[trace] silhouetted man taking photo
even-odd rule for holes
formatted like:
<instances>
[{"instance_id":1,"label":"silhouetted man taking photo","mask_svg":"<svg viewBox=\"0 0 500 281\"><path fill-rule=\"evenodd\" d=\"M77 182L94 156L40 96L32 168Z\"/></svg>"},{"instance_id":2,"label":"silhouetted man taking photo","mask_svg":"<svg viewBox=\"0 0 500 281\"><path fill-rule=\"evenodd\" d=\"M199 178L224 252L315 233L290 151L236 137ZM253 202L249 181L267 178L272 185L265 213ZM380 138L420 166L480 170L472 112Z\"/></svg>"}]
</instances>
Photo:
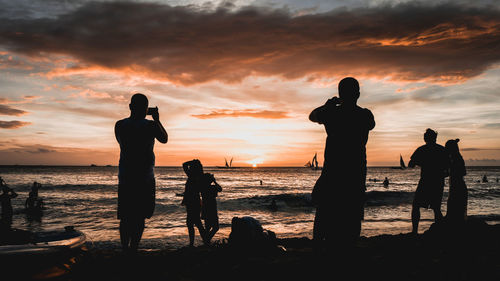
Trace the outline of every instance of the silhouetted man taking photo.
<instances>
[{"instance_id":1,"label":"silhouetted man taking photo","mask_svg":"<svg viewBox=\"0 0 500 281\"><path fill-rule=\"evenodd\" d=\"M360 95L358 80L348 77L341 80L338 86L339 97L334 97L328 100L324 105L313 110L308 118L312 121L324 125L327 135L322 173L313 190L312 198L317 208L314 224L313 239L317 248L323 248L325 242L327 248L336 248L333 250L342 250L353 246L359 237L361 229L361 221L364 215L364 198L366 187L366 144L368 139L369 131L373 129L375 125L374 117L370 110L358 106L357 101Z\"/></svg>"},{"instance_id":2,"label":"silhouetted man taking photo","mask_svg":"<svg viewBox=\"0 0 500 281\"><path fill-rule=\"evenodd\" d=\"M148 100L145 95L138 93L132 96L129 106L131 112L130 117L117 121L115 127L115 135L120 147L118 199L118 219L120 219L120 236L122 247L126 251L136 252L144 230L145 222L145 218L151 218L155 205L155 183L154 172L155 156L153 150L155 139L163 143L167 143L168 139L168 134L160 122L159 117L158 108L148 108ZM144 119L148 113L151 115L153 120Z\"/></svg>"},{"instance_id":3,"label":"silhouetted man taking photo","mask_svg":"<svg viewBox=\"0 0 500 281\"><path fill-rule=\"evenodd\" d=\"M441 210L441 204L444 186L444 180L448 173L449 161L448 155L444 147L436 143L437 137L437 132L428 128L424 134L425 145L419 147L412 155L408 164L411 169L417 166L421 166L421 175L414 198L412 206L412 233L417 235L420 218L420 208L431 208L434 213L435 222L440 221L443 217Z\"/></svg>"}]
</instances>

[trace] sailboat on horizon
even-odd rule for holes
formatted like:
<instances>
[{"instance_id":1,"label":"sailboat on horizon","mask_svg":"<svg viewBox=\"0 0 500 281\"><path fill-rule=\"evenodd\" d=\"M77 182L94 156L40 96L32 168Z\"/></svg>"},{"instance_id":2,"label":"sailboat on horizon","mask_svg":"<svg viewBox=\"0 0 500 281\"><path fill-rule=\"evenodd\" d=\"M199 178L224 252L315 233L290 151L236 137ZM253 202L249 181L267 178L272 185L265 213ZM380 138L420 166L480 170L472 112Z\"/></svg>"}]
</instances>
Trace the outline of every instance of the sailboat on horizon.
<instances>
[{"instance_id":1,"label":"sailboat on horizon","mask_svg":"<svg viewBox=\"0 0 500 281\"><path fill-rule=\"evenodd\" d=\"M315 154L311 161L308 161L305 165L305 167L312 168L310 169L316 170L320 170L323 168L319 167L319 166L317 158L317 153L315 153Z\"/></svg>"},{"instance_id":2,"label":"sailboat on horizon","mask_svg":"<svg viewBox=\"0 0 500 281\"><path fill-rule=\"evenodd\" d=\"M225 165L223 166L217 166L217 168L225 169L229 169L236 168L238 167L234 167L232 166L233 158L230 159L229 164L226 158L224 158L225 162Z\"/></svg>"},{"instance_id":3,"label":"sailboat on horizon","mask_svg":"<svg viewBox=\"0 0 500 281\"><path fill-rule=\"evenodd\" d=\"M403 170L407 168L401 154L400 155L400 166L398 167L391 167L394 169L399 169Z\"/></svg>"}]
</instances>

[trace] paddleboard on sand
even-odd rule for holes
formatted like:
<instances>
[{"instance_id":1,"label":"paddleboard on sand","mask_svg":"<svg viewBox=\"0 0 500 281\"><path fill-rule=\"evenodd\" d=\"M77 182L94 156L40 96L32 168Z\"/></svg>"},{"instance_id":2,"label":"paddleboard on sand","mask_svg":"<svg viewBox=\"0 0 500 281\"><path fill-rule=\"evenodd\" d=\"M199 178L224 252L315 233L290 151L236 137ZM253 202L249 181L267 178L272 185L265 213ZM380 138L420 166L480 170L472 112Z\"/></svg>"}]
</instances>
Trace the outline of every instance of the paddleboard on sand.
<instances>
[{"instance_id":1,"label":"paddleboard on sand","mask_svg":"<svg viewBox=\"0 0 500 281\"><path fill-rule=\"evenodd\" d=\"M16 229L10 231L7 238L3 237L0 246L0 258L3 268L2 277L9 277L5 280L44 279L61 276L70 272L73 266L79 262L85 255L87 238L83 232L75 230L71 227L66 227L65 230L55 231L30 232Z\"/></svg>"},{"instance_id":2,"label":"paddleboard on sand","mask_svg":"<svg viewBox=\"0 0 500 281\"><path fill-rule=\"evenodd\" d=\"M16 242L14 241L9 244L0 245L0 257L15 255L38 254L43 254L52 253L60 251L82 247L87 240L85 234L79 231L69 228L64 231L54 231L34 232L31 236L29 243L23 243L20 241Z\"/></svg>"}]
</instances>

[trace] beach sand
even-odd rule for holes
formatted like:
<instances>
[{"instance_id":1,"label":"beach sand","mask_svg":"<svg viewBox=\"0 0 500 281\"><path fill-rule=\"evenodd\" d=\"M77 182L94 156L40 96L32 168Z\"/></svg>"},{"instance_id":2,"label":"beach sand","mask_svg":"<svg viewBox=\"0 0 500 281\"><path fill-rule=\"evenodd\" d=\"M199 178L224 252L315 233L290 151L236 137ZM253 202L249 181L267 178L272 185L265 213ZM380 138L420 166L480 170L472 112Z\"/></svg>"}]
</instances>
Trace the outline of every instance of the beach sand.
<instances>
[{"instance_id":1,"label":"beach sand","mask_svg":"<svg viewBox=\"0 0 500 281\"><path fill-rule=\"evenodd\" d=\"M372 237L361 237L350 257L338 257L336 253L326 254L318 254L313 252L311 239L305 238L296 238L278 239L279 247L241 251L233 248L227 244L217 243L211 246L187 247L175 250L140 250L136 256L124 255L120 249L88 249L66 273L57 279L66 280L325 280L491 280L500 280L500 225L489 225L482 221L471 219L462 228L452 228L444 224L433 224L429 230L417 236L409 234L391 235L383 235Z\"/></svg>"}]
</instances>

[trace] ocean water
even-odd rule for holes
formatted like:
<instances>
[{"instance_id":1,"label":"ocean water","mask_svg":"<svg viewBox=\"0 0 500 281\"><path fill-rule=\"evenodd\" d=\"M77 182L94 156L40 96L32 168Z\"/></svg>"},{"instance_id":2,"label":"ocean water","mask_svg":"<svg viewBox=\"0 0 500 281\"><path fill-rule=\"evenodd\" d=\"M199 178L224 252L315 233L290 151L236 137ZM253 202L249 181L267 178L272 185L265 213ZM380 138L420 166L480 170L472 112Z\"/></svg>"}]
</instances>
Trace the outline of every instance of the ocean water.
<instances>
[{"instance_id":1,"label":"ocean water","mask_svg":"<svg viewBox=\"0 0 500 281\"><path fill-rule=\"evenodd\" d=\"M2 166L0 170L0 176L20 195L12 201L14 210L13 227L35 231L63 229L64 226L72 225L86 234L95 247L119 247L118 221L116 217L117 193L117 167L47 167ZM205 171L214 174L223 189L218 198L218 205L221 228L214 239L219 240L229 236L231 219L235 216L253 216L261 222L264 228L274 231L279 238L304 236L311 238L315 210L311 203L310 192L321 172L305 168L249 168L223 169L206 167ZM379 167L369 167L367 177L367 201L361 235L367 236L406 233L411 231L411 204L419 177L420 169L409 169L403 170ZM154 216L147 221L141 247L152 249L179 248L188 244L185 208L180 205L186 177L181 167L156 167L155 172L157 184L157 198ZM500 167L468 167L465 179L469 192L468 215L484 218L490 224L500 223L500 183L496 182L500 175ZM43 184L38 195L44 199L46 208L40 221L29 218L23 211L23 206L34 180ZM433 214L431 210L421 209L422 217L419 232L425 231L433 221ZM443 200L442 210L445 215L448 186L446 184ZM274 198L279 208L275 211L270 210L269 206ZM387 176L391 184L385 189L382 182ZM480 182L483 175L487 175L489 182ZM197 236L196 245L202 244Z\"/></svg>"}]
</instances>

